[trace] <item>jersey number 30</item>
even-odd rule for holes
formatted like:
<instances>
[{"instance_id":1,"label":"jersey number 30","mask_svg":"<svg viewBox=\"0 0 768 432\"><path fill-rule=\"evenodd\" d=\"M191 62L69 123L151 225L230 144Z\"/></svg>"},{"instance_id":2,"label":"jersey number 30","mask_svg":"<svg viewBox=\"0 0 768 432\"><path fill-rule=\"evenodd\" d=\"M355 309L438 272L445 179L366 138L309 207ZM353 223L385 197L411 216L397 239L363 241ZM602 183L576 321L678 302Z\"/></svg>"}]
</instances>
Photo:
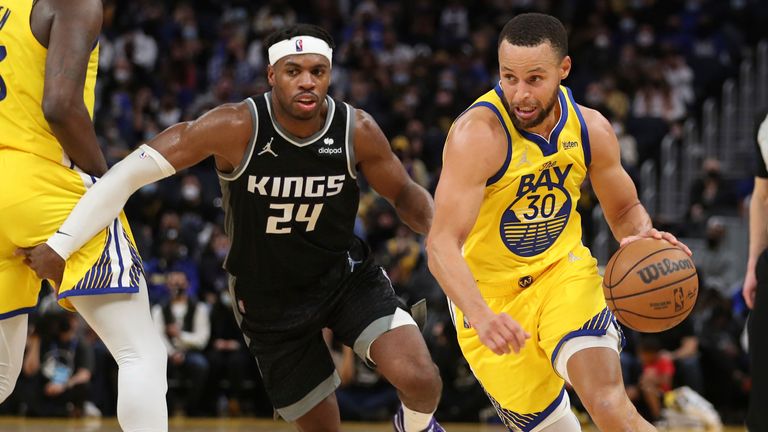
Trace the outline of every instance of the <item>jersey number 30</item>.
<instances>
[{"instance_id":1,"label":"jersey number 30","mask_svg":"<svg viewBox=\"0 0 768 432\"><path fill-rule=\"evenodd\" d=\"M270 205L270 209L275 210L279 210L282 214L269 216L266 227L266 233L273 234L290 234L293 228L289 225L285 225L294 220L297 222L307 222L306 232L314 230L323 207L323 203L315 204L299 204L294 215L294 208L297 206L293 203L279 204L274 203Z\"/></svg>"},{"instance_id":2,"label":"jersey number 30","mask_svg":"<svg viewBox=\"0 0 768 432\"><path fill-rule=\"evenodd\" d=\"M1 76L0 77L0 100L1 102L5 98L7 94L7 90L6 85ZM7 50L5 46L0 45L0 62L1 62L6 58L7 54Z\"/></svg>"}]
</instances>

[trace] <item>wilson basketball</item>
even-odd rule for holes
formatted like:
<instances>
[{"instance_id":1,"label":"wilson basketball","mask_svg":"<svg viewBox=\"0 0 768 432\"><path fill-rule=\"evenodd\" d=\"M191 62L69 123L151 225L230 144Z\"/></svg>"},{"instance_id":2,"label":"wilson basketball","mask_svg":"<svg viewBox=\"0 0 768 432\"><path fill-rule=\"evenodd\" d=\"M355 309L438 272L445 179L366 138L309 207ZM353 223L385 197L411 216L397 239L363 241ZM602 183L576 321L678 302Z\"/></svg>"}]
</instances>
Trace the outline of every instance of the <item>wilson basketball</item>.
<instances>
[{"instance_id":1,"label":"wilson basketball","mask_svg":"<svg viewBox=\"0 0 768 432\"><path fill-rule=\"evenodd\" d=\"M603 282L603 291L609 308L621 323L635 330L648 333L660 332L673 327L686 318L695 305L698 293L698 276L693 261L684 251L664 240L646 238L631 242L618 250L609 261L606 267Z\"/></svg>"}]
</instances>

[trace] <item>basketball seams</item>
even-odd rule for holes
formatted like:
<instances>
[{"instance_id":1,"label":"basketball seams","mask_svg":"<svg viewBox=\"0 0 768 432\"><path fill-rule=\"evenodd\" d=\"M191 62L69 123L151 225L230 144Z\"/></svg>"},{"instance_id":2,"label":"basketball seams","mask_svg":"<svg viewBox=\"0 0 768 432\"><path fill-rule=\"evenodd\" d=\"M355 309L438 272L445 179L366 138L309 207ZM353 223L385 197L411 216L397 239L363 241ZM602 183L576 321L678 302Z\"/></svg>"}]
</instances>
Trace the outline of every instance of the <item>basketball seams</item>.
<instances>
[{"instance_id":1,"label":"basketball seams","mask_svg":"<svg viewBox=\"0 0 768 432\"><path fill-rule=\"evenodd\" d=\"M667 316L661 317L648 316L637 313L627 309L619 309L613 312L615 313L618 312L627 312L627 313L641 318L653 320L667 320L672 319L678 317L682 315L687 315L693 307L692 306L676 314ZM624 324L632 328L635 328L626 324ZM647 331L642 331L645 332Z\"/></svg>"},{"instance_id":2,"label":"basketball seams","mask_svg":"<svg viewBox=\"0 0 768 432\"><path fill-rule=\"evenodd\" d=\"M680 283L687 280L697 276L697 272L694 270L691 274L683 278L677 280L645 291L637 292L631 294L625 295L618 297L614 297L611 294L611 299L615 301L616 300L620 300L630 298L641 295L654 292L668 287L675 284Z\"/></svg>"},{"instance_id":3,"label":"basketball seams","mask_svg":"<svg viewBox=\"0 0 768 432\"><path fill-rule=\"evenodd\" d=\"M643 257L635 262L618 281L610 285L605 285L605 277L604 280L604 284L607 288L611 289L615 287L621 283L640 263L653 256L660 253L670 250L677 250L682 252L682 249L674 246L668 248L660 249L656 250ZM686 255L687 260L691 258Z\"/></svg>"}]
</instances>

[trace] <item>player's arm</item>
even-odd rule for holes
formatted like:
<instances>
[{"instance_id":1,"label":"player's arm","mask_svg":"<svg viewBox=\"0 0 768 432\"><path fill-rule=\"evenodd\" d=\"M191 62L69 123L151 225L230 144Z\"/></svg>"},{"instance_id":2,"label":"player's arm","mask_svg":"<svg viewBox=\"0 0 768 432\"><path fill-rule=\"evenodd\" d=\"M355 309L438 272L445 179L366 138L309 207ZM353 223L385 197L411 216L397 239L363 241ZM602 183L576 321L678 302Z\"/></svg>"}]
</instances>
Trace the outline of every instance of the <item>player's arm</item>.
<instances>
[{"instance_id":1,"label":"player's arm","mask_svg":"<svg viewBox=\"0 0 768 432\"><path fill-rule=\"evenodd\" d=\"M657 231L653 226L651 219L646 210L639 200L636 188L630 177L621 165L620 156L620 150L617 138L609 122L597 111L583 107L579 107L584 115L588 130L592 159L588 172L592 186L600 203L602 210L615 238L623 245L631 241L644 237L662 238L679 247L691 255L690 250L670 233Z\"/></svg>"},{"instance_id":2,"label":"player's arm","mask_svg":"<svg viewBox=\"0 0 768 432\"><path fill-rule=\"evenodd\" d=\"M768 170L760 147L768 145L768 117L765 118L759 129L757 137L758 145L756 157L757 157L758 167L755 179L755 185L750 202L749 217L749 253L746 273L742 293L747 305L751 310L754 306L757 283L755 271L758 258L768 246Z\"/></svg>"},{"instance_id":3,"label":"player's arm","mask_svg":"<svg viewBox=\"0 0 768 432\"><path fill-rule=\"evenodd\" d=\"M34 18L48 21L44 18L49 15L50 23L45 70L45 76L42 106L44 116L55 136L70 159L81 169L90 175L101 176L106 172L107 166L96 136L91 117L86 107L83 96L87 69L90 56L98 39L102 22L102 5L100 0L73 1L69 0L50 0L35 7Z\"/></svg>"},{"instance_id":4,"label":"player's arm","mask_svg":"<svg viewBox=\"0 0 768 432\"><path fill-rule=\"evenodd\" d=\"M65 260L95 235L115 219L132 193L144 186L169 176L180 170L191 166L212 155L216 157L217 167L223 171L230 171L239 165L252 134L251 113L246 103L221 105L194 121L173 125L139 148L109 170L80 200L58 231L43 245L18 252L26 256L25 262L36 271L39 277L50 279L58 283L61 278Z\"/></svg>"},{"instance_id":5,"label":"player's arm","mask_svg":"<svg viewBox=\"0 0 768 432\"><path fill-rule=\"evenodd\" d=\"M433 219L434 203L428 192L412 180L401 163L391 150L389 142L373 118L367 112L357 109L356 114L356 123L354 139L355 153L358 165L370 185L394 206L400 219L414 231L423 234L428 232Z\"/></svg>"},{"instance_id":6,"label":"player's arm","mask_svg":"<svg viewBox=\"0 0 768 432\"><path fill-rule=\"evenodd\" d=\"M429 268L448 297L459 307L478 334L482 342L497 354L510 353L510 347L517 353L529 336L510 316L493 312L482 298L474 277L462 254L462 247L476 221L483 200L486 183L501 167L506 156L506 139L494 114L486 109L478 108L467 113L456 122L447 139L444 151L444 164L435 196L435 219L429 234L427 243Z\"/></svg>"}]
</instances>

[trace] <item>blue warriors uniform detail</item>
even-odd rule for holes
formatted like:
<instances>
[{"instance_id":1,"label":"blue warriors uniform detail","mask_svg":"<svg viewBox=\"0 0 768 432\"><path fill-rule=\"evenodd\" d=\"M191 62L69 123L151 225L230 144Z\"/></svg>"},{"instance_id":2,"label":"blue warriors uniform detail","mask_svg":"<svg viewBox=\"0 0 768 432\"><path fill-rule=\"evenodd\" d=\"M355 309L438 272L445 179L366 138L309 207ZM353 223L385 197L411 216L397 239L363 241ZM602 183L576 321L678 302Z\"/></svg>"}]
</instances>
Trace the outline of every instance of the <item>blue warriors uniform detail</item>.
<instances>
[{"instance_id":1,"label":"blue warriors uniform detail","mask_svg":"<svg viewBox=\"0 0 768 432\"><path fill-rule=\"evenodd\" d=\"M507 153L500 170L487 180L482 203L476 221L465 242L462 252L486 304L496 313L507 313L532 336L517 355L498 356L481 342L470 322L459 308L451 303L451 310L463 354L508 428L513 431L537 431L549 415L561 416L566 411L567 397L563 391L564 381L554 369L563 344L572 338L589 335L604 336L616 318L607 310L595 259L581 241L581 222L576 207L591 158L588 133L581 111L566 87L559 87L556 99L561 115L548 138L516 129L509 116L501 88L497 86L474 102L462 116L475 109L489 109L498 118L507 146Z\"/></svg>"},{"instance_id":2,"label":"blue warriors uniform detail","mask_svg":"<svg viewBox=\"0 0 768 432\"><path fill-rule=\"evenodd\" d=\"M551 361L554 365L555 360L560 349L565 342L573 338L581 336L604 336L612 325L615 328L619 336L620 342L622 349L626 344L626 338L620 325L612 312L607 307L587 322L580 328L565 335L556 346L551 356Z\"/></svg>"},{"instance_id":3,"label":"blue warriors uniform detail","mask_svg":"<svg viewBox=\"0 0 768 432\"><path fill-rule=\"evenodd\" d=\"M486 393L504 425L511 431L517 431L530 432L537 426L562 403L565 393L565 387L562 388L559 395L547 408L539 412L523 414L519 413L503 408L499 402L495 400L492 396Z\"/></svg>"},{"instance_id":4,"label":"blue warriors uniform detail","mask_svg":"<svg viewBox=\"0 0 768 432\"><path fill-rule=\"evenodd\" d=\"M0 182L3 186L0 190L0 320L31 312L37 304L41 281L14 253L16 248L31 247L44 242L58 229L85 192L97 180L74 167L50 129L42 110L47 50L33 35L30 25L33 0L0 0ZM138 292L142 273L141 262L125 217L122 213L110 226L98 234L67 260L59 293L59 303L67 309L74 310L68 297L82 295ZM98 44L94 44L89 60L84 84L84 101L89 113L93 113L94 93L98 64Z\"/></svg>"}]
</instances>

